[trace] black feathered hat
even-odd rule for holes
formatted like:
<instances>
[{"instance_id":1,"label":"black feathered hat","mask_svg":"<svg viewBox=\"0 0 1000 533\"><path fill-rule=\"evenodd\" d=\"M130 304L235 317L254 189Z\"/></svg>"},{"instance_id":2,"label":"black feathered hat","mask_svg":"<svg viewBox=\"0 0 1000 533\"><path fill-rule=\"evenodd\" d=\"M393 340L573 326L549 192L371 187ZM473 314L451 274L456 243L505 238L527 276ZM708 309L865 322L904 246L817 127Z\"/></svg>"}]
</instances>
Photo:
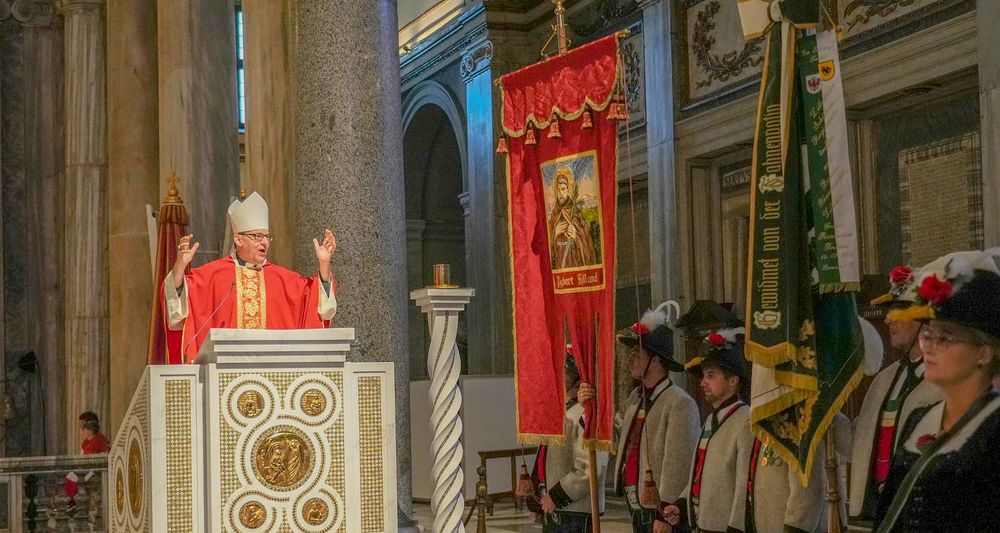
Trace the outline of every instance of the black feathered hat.
<instances>
[{"instance_id":1,"label":"black feathered hat","mask_svg":"<svg viewBox=\"0 0 1000 533\"><path fill-rule=\"evenodd\" d=\"M888 317L895 319L928 320L933 319L951 322L975 329L989 335L1000 342L1000 264L1000 247L982 251L958 252L941 257L923 268L916 276L915 284L917 296L915 304L910 308L891 311Z\"/></svg>"},{"instance_id":2,"label":"black feathered hat","mask_svg":"<svg viewBox=\"0 0 1000 533\"><path fill-rule=\"evenodd\" d=\"M706 336L703 340L700 351L701 355L690 360L685 366L686 371L698 377L702 374L703 365L710 364L718 366L738 376L745 382L748 378L747 368L744 351L745 328L739 327L721 329Z\"/></svg>"},{"instance_id":3,"label":"black feathered hat","mask_svg":"<svg viewBox=\"0 0 1000 533\"><path fill-rule=\"evenodd\" d=\"M631 334L618 334L618 341L627 346L635 347L640 346L653 356L659 357L668 370L679 372L684 372L684 366L674 359L673 332L671 324L680 314L679 305L673 301L667 301L660 305L655 310L650 310L643 314L642 318L631 327Z\"/></svg>"}]
</instances>

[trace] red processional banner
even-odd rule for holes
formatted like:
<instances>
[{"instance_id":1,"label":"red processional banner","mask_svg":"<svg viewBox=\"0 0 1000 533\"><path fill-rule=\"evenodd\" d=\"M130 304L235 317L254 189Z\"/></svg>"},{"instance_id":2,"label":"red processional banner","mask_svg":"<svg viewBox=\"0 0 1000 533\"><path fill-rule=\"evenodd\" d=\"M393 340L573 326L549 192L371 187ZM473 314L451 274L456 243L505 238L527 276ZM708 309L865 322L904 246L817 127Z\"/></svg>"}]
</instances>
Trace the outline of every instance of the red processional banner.
<instances>
[{"instance_id":1,"label":"red processional banner","mask_svg":"<svg viewBox=\"0 0 1000 533\"><path fill-rule=\"evenodd\" d=\"M567 341L571 343L582 380L595 386L598 397L585 405L585 439L593 446L610 450L612 436L613 396L614 311L617 185L617 121L625 119L627 112L619 81L621 77L618 35L613 35L500 78L503 105L501 119L503 132L497 152L507 154L508 214L511 255L517 421L518 440L523 443L554 443L563 440L564 396L563 372Z\"/></svg>"},{"instance_id":2,"label":"red processional banner","mask_svg":"<svg viewBox=\"0 0 1000 533\"><path fill-rule=\"evenodd\" d=\"M153 295L149 331L147 364L179 364L184 362L181 353L181 331L171 331L167 325L167 314L162 293L162 285L167 273L171 271L177 258L177 246L181 238L185 236L189 220L187 212L174 185L171 185L168 195L160 209L157 219L158 227L158 238L153 283Z\"/></svg>"}]
</instances>

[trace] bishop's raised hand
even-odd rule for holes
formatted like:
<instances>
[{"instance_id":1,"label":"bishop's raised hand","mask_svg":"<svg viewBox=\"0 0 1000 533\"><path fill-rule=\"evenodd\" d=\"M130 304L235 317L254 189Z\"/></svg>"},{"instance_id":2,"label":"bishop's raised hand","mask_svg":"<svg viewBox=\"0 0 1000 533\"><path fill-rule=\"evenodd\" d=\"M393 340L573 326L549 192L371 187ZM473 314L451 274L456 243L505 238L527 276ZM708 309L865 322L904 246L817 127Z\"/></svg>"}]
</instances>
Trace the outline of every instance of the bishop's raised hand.
<instances>
[{"instance_id":1,"label":"bishop's raised hand","mask_svg":"<svg viewBox=\"0 0 1000 533\"><path fill-rule=\"evenodd\" d=\"M192 246L193 234L190 234L181 238L177 246L177 258L173 267L172 271L174 278L175 286L180 287L183 280L184 272L193 260L194 256L201 243L195 242Z\"/></svg>"},{"instance_id":2,"label":"bishop's raised hand","mask_svg":"<svg viewBox=\"0 0 1000 533\"><path fill-rule=\"evenodd\" d=\"M331 230L326 229L324 233L324 237L321 244L317 239L313 239L313 243L319 266L320 274L321 278L325 281L330 281L330 263L337 246L336 239Z\"/></svg>"}]
</instances>

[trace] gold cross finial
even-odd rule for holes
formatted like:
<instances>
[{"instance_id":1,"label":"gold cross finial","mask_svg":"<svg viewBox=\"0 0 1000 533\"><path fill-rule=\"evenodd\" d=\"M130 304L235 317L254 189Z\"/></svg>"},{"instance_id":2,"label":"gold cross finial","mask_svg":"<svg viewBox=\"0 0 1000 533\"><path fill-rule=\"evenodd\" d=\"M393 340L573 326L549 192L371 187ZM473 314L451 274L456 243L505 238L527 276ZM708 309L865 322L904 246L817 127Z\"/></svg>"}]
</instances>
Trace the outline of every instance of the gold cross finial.
<instances>
[{"instance_id":1,"label":"gold cross finial","mask_svg":"<svg viewBox=\"0 0 1000 533\"><path fill-rule=\"evenodd\" d=\"M248 194L247 195L246 189L241 187L239 195L240 202L241 201L245 200Z\"/></svg>"},{"instance_id":2,"label":"gold cross finial","mask_svg":"<svg viewBox=\"0 0 1000 533\"><path fill-rule=\"evenodd\" d=\"M164 201L165 204L183 204L183 202L176 184L182 179L177 176L175 171L172 171L171 175L166 178L168 186L166 197Z\"/></svg>"}]
</instances>

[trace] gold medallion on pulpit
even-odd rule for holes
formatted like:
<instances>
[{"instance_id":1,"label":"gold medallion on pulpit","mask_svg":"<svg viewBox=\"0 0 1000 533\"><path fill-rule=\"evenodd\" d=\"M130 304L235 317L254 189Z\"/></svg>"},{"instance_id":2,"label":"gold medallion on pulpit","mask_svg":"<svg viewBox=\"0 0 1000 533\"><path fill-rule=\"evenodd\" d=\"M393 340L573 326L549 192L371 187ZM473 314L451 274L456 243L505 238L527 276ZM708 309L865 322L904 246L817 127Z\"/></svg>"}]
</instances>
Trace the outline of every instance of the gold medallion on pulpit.
<instances>
[{"instance_id":1,"label":"gold medallion on pulpit","mask_svg":"<svg viewBox=\"0 0 1000 533\"><path fill-rule=\"evenodd\" d=\"M289 426L277 426L262 435L253 446L253 469L257 479L272 489L286 491L299 487L312 469L313 451L304 433Z\"/></svg>"},{"instance_id":2,"label":"gold medallion on pulpit","mask_svg":"<svg viewBox=\"0 0 1000 533\"><path fill-rule=\"evenodd\" d=\"M251 418L257 417L259 415L263 412L263 397L259 392L251 390L241 393L237 400L237 409L244 417Z\"/></svg>"},{"instance_id":3,"label":"gold medallion on pulpit","mask_svg":"<svg viewBox=\"0 0 1000 533\"><path fill-rule=\"evenodd\" d=\"M132 440L129 445L127 460L128 469L127 486L130 507L133 515L138 517L142 508L142 500L144 488L143 479L144 468L140 448L140 444L138 440Z\"/></svg>"},{"instance_id":4,"label":"gold medallion on pulpit","mask_svg":"<svg viewBox=\"0 0 1000 533\"><path fill-rule=\"evenodd\" d=\"M243 505L239 512L240 523L247 528L255 529L262 526L266 518L266 511L263 505L258 502L252 501Z\"/></svg>"},{"instance_id":5,"label":"gold medallion on pulpit","mask_svg":"<svg viewBox=\"0 0 1000 533\"><path fill-rule=\"evenodd\" d=\"M320 499L314 498L307 501L303 507L303 519L310 525L316 526L321 524L326 520L329 515L329 509L326 503Z\"/></svg>"},{"instance_id":6,"label":"gold medallion on pulpit","mask_svg":"<svg viewBox=\"0 0 1000 533\"><path fill-rule=\"evenodd\" d=\"M327 401L325 396L318 389L310 389L303 394L300 401L300 406L303 412L310 416L318 416L325 410Z\"/></svg>"},{"instance_id":7,"label":"gold medallion on pulpit","mask_svg":"<svg viewBox=\"0 0 1000 533\"><path fill-rule=\"evenodd\" d=\"M117 469L115 477L115 498L117 514L122 515L124 514L125 496L125 484L123 472L119 469Z\"/></svg>"}]
</instances>

